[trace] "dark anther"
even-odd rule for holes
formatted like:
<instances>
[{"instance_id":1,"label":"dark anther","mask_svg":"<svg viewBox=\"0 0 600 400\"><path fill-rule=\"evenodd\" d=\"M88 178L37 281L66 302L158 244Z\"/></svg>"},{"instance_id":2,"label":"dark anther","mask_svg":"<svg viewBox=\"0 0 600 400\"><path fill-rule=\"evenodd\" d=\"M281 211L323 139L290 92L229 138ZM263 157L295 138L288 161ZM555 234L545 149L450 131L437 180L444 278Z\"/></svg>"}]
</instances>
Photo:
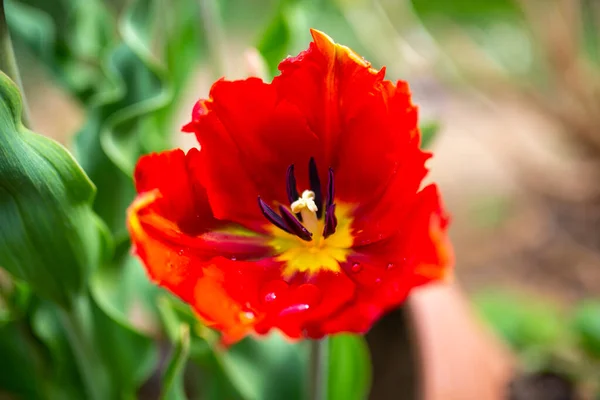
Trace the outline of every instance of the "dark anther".
<instances>
[{"instance_id":1,"label":"dark anther","mask_svg":"<svg viewBox=\"0 0 600 400\"><path fill-rule=\"evenodd\" d=\"M337 225L337 219L335 215L335 209L336 205L331 203L327 208L325 215L325 224L323 232L323 237L326 238L333 234L335 232Z\"/></svg>"},{"instance_id":2,"label":"dark anther","mask_svg":"<svg viewBox=\"0 0 600 400\"><path fill-rule=\"evenodd\" d=\"M311 156L309 163L309 174L310 186L315 195L314 201L317 208L317 213L316 211L317 218L321 218L323 214L323 198L322 194L321 185L315 160Z\"/></svg>"},{"instance_id":3,"label":"dark anther","mask_svg":"<svg viewBox=\"0 0 600 400\"><path fill-rule=\"evenodd\" d=\"M296 181L294 171L294 166L293 164L288 167L287 172L286 183L287 195L289 203L291 204L299 199L300 196L297 189Z\"/></svg>"},{"instance_id":4,"label":"dark anther","mask_svg":"<svg viewBox=\"0 0 600 400\"><path fill-rule=\"evenodd\" d=\"M328 179L327 194L327 198L325 214L325 224L323 234L324 238L326 238L335 232L337 225L337 219L335 215L335 209L334 198L335 194L334 173L332 168L329 168Z\"/></svg>"},{"instance_id":5,"label":"dark anther","mask_svg":"<svg viewBox=\"0 0 600 400\"><path fill-rule=\"evenodd\" d=\"M335 192L334 181L334 173L332 168L329 168L328 178L327 197L327 201L326 208L329 208L332 204L333 206Z\"/></svg>"},{"instance_id":6,"label":"dark anther","mask_svg":"<svg viewBox=\"0 0 600 400\"><path fill-rule=\"evenodd\" d=\"M259 195L258 200L258 204L261 211L266 218L268 220L276 226L285 231L289 233L293 233L292 232L285 222L283 218L279 215L262 200Z\"/></svg>"},{"instance_id":7,"label":"dark anther","mask_svg":"<svg viewBox=\"0 0 600 400\"><path fill-rule=\"evenodd\" d=\"M285 222L293 234L297 235L297 236L306 241L312 241L312 233L307 230L294 215L294 214L280 204L279 209L282 217Z\"/></svg>"}]
</instances>

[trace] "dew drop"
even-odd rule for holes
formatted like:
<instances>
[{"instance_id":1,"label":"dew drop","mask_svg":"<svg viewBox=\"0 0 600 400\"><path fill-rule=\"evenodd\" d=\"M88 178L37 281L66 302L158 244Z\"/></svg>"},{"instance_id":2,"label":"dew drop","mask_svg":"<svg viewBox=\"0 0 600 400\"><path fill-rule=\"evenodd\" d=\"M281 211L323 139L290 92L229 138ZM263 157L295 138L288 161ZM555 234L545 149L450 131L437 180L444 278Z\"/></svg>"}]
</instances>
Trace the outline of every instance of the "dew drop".
<instances>
[{"instance_id":1,"label":"dew drop","mask_svg":"<svg viewBox=\"0 0 600 400\"><path fill-rule=\"evenodd\" d=\"M283 309L279 314L281 317L305 311L311 308L308 304L296 304L291 306L290 306Z\"/></svg>"},{"instance_id":2,"label":"dew drop","mask_svg":"<svg viewBox=\"0 0 600 400\"><path fill-rule=\"evenodd\" d=\"M256 314L251 310L244 310L246 311L242 311L239 315L239 318L242 323L249 323L253 321L256 317Z\"/></svg>"},{"instance_id":3,"label":"dew drop","mask_svg":"<svg viewBox=\"0 0 600 400\"><path fill-rule=\"evenodd\" d=\"M184 254L184 249L180 249L178 252L178 254L179 256L183 256Z\"/></svg>"},{"instance_id":4,"label":"dew drop","mask_svg":"<svg viewBox=\"0 0 600 400\"><path fill-rule=\"evenodd\" d=\"M389 270L393 269L395 266L395 264L393 263L388 263L386 269Z\"/></svg>"},{"instance_id":5,"label":"dew drop","mask_svg":"<svg viewBox=\"0 0 600 400\"><path fill-rule=\"evenodd\" d=\"M380 284L381 282L381 278L376 278L375 280L375 284Z\"/></svg>"},{"instance_id":6,"label":"dew drop","mask_svg":"<svg viewBox=\"0 0 600 400\"><path fill-rule=\"evenodd\" d=\"M267 302L271 302L276 300L277 298L277 293L275 292L269 292L264 295L264 301Z\"/></svg>"},{"instance_id":7,"label":"dew drop","mask_svg":"<svg viewBox=\"0 0 600 400\"><path fill-rule=\"evenodd\" d=\"M237 257L235 256L233 256L231 257L230 258L231 261L236 261L237 259Z\"/></svg>"},{"instance_id":8,"label":"dew drop","mask_svg":"<svg viewBox=\"0 0 600 400\"><path fill-rule=\"evenodd\" d=\"M261 288L260 295L262 302L266 304L270 304L279 300L283 297L287 292L289 288L287 283L282 280L274 280L269 282L268 282Z\"/></svg>"},{"instance_id":9,"label":"dew drop","mask_svg":"<svg viewBox=\"0 0 600 400\"><path fill-rule=\"evenodd\" d=\"M361 271L363 267L362 266L360 263L353 263L353 265L351 267L351 271L355 273L357 273Z\"/></svg>"}]
</instances>

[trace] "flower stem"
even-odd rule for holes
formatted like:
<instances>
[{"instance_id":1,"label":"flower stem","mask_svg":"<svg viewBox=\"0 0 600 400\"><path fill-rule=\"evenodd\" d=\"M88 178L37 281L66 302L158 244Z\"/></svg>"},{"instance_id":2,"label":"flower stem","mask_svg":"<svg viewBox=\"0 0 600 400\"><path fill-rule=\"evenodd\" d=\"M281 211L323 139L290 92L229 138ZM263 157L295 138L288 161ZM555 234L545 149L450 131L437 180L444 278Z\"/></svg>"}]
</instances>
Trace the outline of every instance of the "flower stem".
<instances>
[{"instance_id":1,"label":"flower stem","mask_svg":"<svg viewBox=\"0 0 600 400\"><path fill-rule=\"evenodd\" d=\"M325 400L327 396L328 366L329 366L328 353L328 341L325 337L324 339L311 341L309 370L310 388L310 396L309 400Z\"/></svg>"},{"instance_id":2,"label":"flower stem","mask_svg":"<svg viewBox=\"0 0 600 400\"><path fill-rule=\"evenodd\" d=\"M23 101L23 113L22 118L25 125L29 127L30 125L29 112L25 100L22 82L17 64L7 23L6 18L4 0L0 0L0 71L4 72L9 77L16 83L20 90Z\"/></svg>"},{"instance_id":3,"label":"flower stem","mask_svg":"<svg viewBox=\"0 0 600 400\"><path fill-rule=\"evenodd\" d=\"M90 300L87 296L83 296L75 300L71 308L67 310L61 310L61 317L69 342L74 354L76 364L80 372L82 381L84 385L86 397L91 400L102 400L106 398L107 393L106 376L102 370L102 366L95 347L93 343L93 335L92 322L93 316L90 307Z\"/></svg>"}]
</instances>

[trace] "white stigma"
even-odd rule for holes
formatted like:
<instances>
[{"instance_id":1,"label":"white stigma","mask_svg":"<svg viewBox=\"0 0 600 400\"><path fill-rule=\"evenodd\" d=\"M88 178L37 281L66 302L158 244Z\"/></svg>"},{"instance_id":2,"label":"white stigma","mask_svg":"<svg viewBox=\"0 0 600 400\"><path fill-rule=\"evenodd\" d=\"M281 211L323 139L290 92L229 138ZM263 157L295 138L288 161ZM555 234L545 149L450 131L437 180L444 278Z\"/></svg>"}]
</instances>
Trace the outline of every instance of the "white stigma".
<instances>
[{"instance_id":1,"label":"white stigma","mask_svg":"<svg viewBox=\"0 0 600 400\"><path fill-rule=\"evenodd\" d=\"M295 201L291 204L291 209L293 213L298 213L305 209L307 209L315 214L318 210L318 209L314 201L315 196L314 192L309 190L305 190L299 199Z\"/></svg>"}]
</instances>

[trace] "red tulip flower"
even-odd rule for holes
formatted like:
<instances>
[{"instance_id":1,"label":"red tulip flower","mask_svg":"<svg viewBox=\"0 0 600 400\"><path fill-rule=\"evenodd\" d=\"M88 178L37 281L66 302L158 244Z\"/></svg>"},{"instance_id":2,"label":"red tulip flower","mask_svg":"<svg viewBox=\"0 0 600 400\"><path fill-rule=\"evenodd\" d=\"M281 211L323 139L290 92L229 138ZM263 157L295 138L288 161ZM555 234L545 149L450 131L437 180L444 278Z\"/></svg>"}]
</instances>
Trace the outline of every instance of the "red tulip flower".
<instances>
[{"instance_id":1,"label":"red tulip flower","mask_svg":"<svg viewBox=\"0 0 600 400\"><path fill-rule=\"evenodd\" d=\"M385 69L377 70L347 47L336 44L326 35L313 30L309 49L284 60L279 67L281 74L268 84L257 78L233 81L219 80L212 86L208 100L199 100L192 111L192 120L182 130L194 133L200 145L186 152L174 150L142 157L136 167L135 180L138 196L129 209L128 223L135 252L144 264L151 279L189 303L204 323L220 331L224 343L234 343L250 333L265 334L275 327L291 338L316 338L340 332L365 333L383 313L403 303L412 288L448 277L453 254L445 232L449 221L441 205L436 185L421 186L430 154L421 150L416 108L406 83L384 81Z\"/></svg>"}]
</instances>

